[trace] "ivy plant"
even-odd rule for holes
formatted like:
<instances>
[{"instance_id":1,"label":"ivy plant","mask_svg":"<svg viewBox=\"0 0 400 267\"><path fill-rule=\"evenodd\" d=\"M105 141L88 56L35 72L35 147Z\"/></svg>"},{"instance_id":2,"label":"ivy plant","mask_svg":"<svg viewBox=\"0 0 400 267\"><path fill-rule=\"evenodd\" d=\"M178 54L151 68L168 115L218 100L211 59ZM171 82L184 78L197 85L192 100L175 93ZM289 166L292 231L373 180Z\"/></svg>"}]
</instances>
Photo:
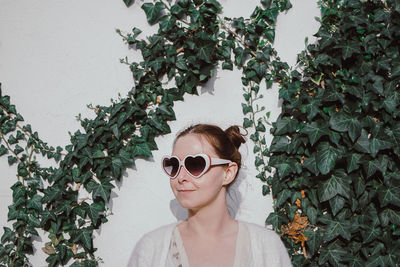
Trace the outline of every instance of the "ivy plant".
<instances>
[{"instance_id":1,"label":"ivy plant","mask_svg":"<svg viewBox=\"0 0 400 267\"><path fill-rule=\"evenodd\" d=\"M276 169L275 175L269 177L275 201L275 210L266 220L281 232L286 244L291 252L294 265L317 266L397 266L400 261L400 193L399 144L400 116L399 95L400 67L399 55L400 47L400 6L398 1L352 1L321 1L321 26L316 34L318 41L308 46L298 57L299 68L288 73L281 85L279 96L283 99L282 112L270 131L274 136L270 149L271 153L269 164Z\"/></svg>"}]
</instances>

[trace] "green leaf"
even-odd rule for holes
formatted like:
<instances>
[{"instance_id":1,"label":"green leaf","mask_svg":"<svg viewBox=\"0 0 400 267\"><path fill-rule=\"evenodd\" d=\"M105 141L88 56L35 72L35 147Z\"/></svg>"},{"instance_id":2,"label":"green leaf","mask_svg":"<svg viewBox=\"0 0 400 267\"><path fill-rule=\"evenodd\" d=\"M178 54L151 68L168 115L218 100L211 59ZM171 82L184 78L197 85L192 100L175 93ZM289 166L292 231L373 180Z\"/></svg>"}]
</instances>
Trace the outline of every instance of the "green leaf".
<instances>
[{"instance_id":1,"label":"green leaf","mask_svg":"<svg viewBox=\"0 0 400 267\"><path fill-rule=\"evenodd\" d=\"M270 187L267 185L263 185L262 188L262 192L263 196L265 196L270 193Z\"/></svg>"},{"instance_id":2,"label":"green leaf","mask_svg":"<svg viewBox=\"0 0 400 267\"><path fill-rule=\"evenodd\" d=\"M280 179L284 178L285 177L289 174L293 172L294 171L291 165L287 163L283 162L284 163L276 164L275 166L278 170L279 175Z\"/></svg>"},{"instance_id":3,"label":"green leaf","mask_svg":"<svg viewBox=\"0 0 400 267\"><path fill-rule=\"evenodd\" d=\"M198 58L203 60L208 63L211 63L211 59L210 56L212 53L212 48L208 46L202 46L198 48L197 57Z\"/></svg>"},{"instance_id":4,"label":"green leaf","mask_svg":"<svg viewBox=\"0 0 400 267\"><path fill-rule=\"evenodd\" d=\"M335 174L332 174L330 178L326 181L318 185L318 194L320 201L325 201L329 200L335 196L340 195L349 199L350 195L350 189L349 182L346 180L348 179L344 173L340 173L336 172Z\"/></svg>"},{"instance_id":5,"label":"green leaf","mask_svg":"<svg viewBox=\"0 0 400 267\"><path fill-rule=\"evenodd\" d=\"M379 227L380 226L376 227L372 225L364 225L364 231L361 231L361 235L363 239L363 242L366 243L370 242L376 239L381 236L382 232L381 228Z\"/></svg>"},{"instance_id":6,"label":"green leaf","mask_svg":"<svg viewBox=\"0 0 400 267\"><path fill-rule=\"evenodd\" d=\"M111 179L107 178L106 179L102 179L101 183L95 183L95 186L94 184L92 190L93 199L94 199L98 196L102 198L106 204L109 201L112 188L114 188L114 186L108 181L111 181Z\"/></svg>"},{"instance_id":7,"label":"green leaf","mask_svg":"<svg viewBox=\"0 0 400 267\"><path fill-rule=\"evenodd\" d=\"M310 206L308 207L307 207L306 211L306 215L307 215L309 220L311 224L316 225L317 221L317 209L313 208L315 207Z\"/></svg>"},{"instance_id":8,"label":"green leaf","mask_svg":"<svg viewBox=\"0 0 400 267\"><path fill-rule=\"evenodd\" d=\"M94 152L92 156L94 159L103 158L105 157L105 155L103 151L99 150L98 150Z\"/></svg>"},{"instance_id":9,"label":"green leaf","mask_svg":"<svg viewBox=\"0 0 400 267\"><path fill-rule=\"evenodd\" d=\"M378 191L378 195L381 206L382 207L383 207L389 204L395 205L399 207L400 207L400 189L399 187L391 186L386 186L382 185L379 189Z\"/></svg>"},{"instance_id":10,"label":"green leaf","mask_svg":"<svg viewBox=\"0 0 400 267\"><path fill-rule=\"evenodd\" d=\"M321 265L326 264L324 263L328 262L333 266L340 266L344 265L341 262L345 260L346 256L348 255L347 251L337 244L337 242L333 242L326 247L322 247L320 250L320 255L318 260L318 264Z\"/></svg>"},{"instance_id":11,"label":"green leaf","mask_svg":"<svg viewBox=\"0 0 400 267\"><path fill-rule=\"evenodd\" d=\"M296 130L296 128L298 124L297 120L291 118L285 117L283 118L278 118L275 125L276 125L276 128L274 133L275 137L277 135L282 135L284 134L291 133Z\"/></svg>"},{"instance_id":12,"label":"green leaf","mask_svg":"<svg viewBox=\"0 0 400 267\"><path fill-rule=\"evenodd\" d=\"M334 216L344 207L345 203L345 199L339 195L336 195L336 196L330 199L329 202L332 212L332 213Z\"/></svg>"},{"instance_id":13,"label":"green leaf","mask_svg":"<svg viewBox=\"0 0 400 267\"><path fill-rule=\"evenodd\" d=\"M349 264L349 267L364 267L365 265L365 261L358 255L355 257L351 257Z\"/></svg>"},{"instance_id":14,"label":"green leaf","mask_svg":"<svg viewBox=\"0 0 400 267\"><path fill-rule=\"evenodd\" d=\"M41 203L42 197L39 195L34 195L31 200L30 198L28 201L27 208L31 208L37 210L37 211L41 211L42 209L42 201Z\"/></svg>"},{"instance_id":15,"label":"green leaf","mask_svg":"<svg viewBox=\"0 0 400 267\"><path fill-rule=\"evenodd\" d=\"M79 240L83 243L85 249L87 250L91 250L92 248L92 234L93 230L89 228L85 228L81 230L80 231L80 232L76 239L74 240L75 242Z\"/></svg>"},{"instance_id":16,"label":"green leaf","mask_svg":"<svg viewBox=\"0 0 400 267\"><path fill-rule=\"evenodd\" d=\"M381 138L375 137L376 138L372 138L369 143L370 147L371 154L374 158L380 150L388 149L392 147L392 143Z\"/></svg>"},{"instance_id":17,"label":"green leaf","mask_svg":"<svg viewBox=\"0 0 400 267\"><path fill-rule=\"evenodd\" d=\"M247 118L244 118L243 125L244 128L248 128L252 126L253 122L253 121Z\"/></svg>"},{"instance_id":18,"label":"green leaf","mask_svg":"<svg viewBox=\"0 0 400 267\"><path fill-rule=\"evenodd\" d=\"M350 57L355 53L358 53L360 50L360 45L357 43L359 42L347 42L346 44L342 44L335 46L338 48L342 48L342 52L341 54L343 59L346 59Z\"/></svg>"},{"instance_id":19,"label":"green leaf","mask_svg":"<svg viewBox=\"0 0 400 267\"><path fill-rule=\"evenodd\" d=\"M339 112L333 114L329 122L332 129L333 129L340 132L348 132L349 136L353 142L360 136L361 132L361 124L359 119L357 118L350 117L349 115L342 113L344 112Z\"/></svg>"},{"instance_id":20,"label":"green leaf","mask_svg":"<svg viewBox=\"0 0 400 267\"><path fill-rule=\"evenodd\" d=\"M242 48L243 47L236 47L233 51L235 55L235 64L240 68L243 64L245 60L247 54L248 54L247 50Z\"/></svg>"},{"instance_id":21,"label":"green leaf","mask_svg":"<svg viewBox=\"0 0 400 267\"><path fill-rule=\"evenodd\" d=\"M360 160L362 157L362 155L357 153L353 153L347 156L347 172L349 173L359 168Z\"/></svg>"},{"instance_id":22,"label":"green leaf","mask_svg":"<svg viewBox=\"0 0 400 267\"><path fill-rule=\"evenodd\" d=\"M318 231L305 231L304 233L308 239L308 240L306 243L307 247L310 249L311 255L314 255L320 248L320 247L322 240L322 235L321 231L317 230Z\"/></svg>"},{"instance_id":23,"label":"green leaf","mask_svg":"<svg viewBox=\"0 0 400 267\"><path fill-rule=\"evenodd\" d=\"M97 222L100 216L100 213L104 211L104 204L103 204L100 202L95 202L86 207L86 211L93 224L95 225L99 224Z\"/></svg>"},{"instance_id":24,"label":"green leaf","mask_svg":"<svg viewBox=\"0 0 400 267\"><path fill-rule=\"evenodd\" d=\"M351 235L350 231L351 227L350 222L348 221L330 220L328 224L325 229L324 236L324 241L330 241L337 237L337 236L341 236L347 240L351 240Z\"/></svg>"},{"instance_id":25,"label":"green leaf","mask_svg":"<svg viewBox=\"0 0 400 267\"><path fill-rule=\"evenodd\" d=\"M229 70L233 70L233 63L230 61L226 61L222 63L222 69L225 70L225 69Z\"/></svg>"},{"instance_id":26,"label":"green leaf","mask_svg":"<svg viewBox=\"0 0 400 267\"><path fill-rule=\"evenodd\" d=\"M149 148L147 143L140 143L142 144L137 144L133 146L132 152L132 156L134 156L151 157L152 155L151 150Z\"/></svg>"},{"instance_id":27,"label":"green leaf","mask_svg":"<svg viewBox=\"0 0 400 267\"><path fill-rule=\"evenodd\" d=\"M4 231L4 232L1 238L1 243L3 243L3 244L8 241L13 242L17 239L16 238L14 231L13 232L10 228L6 227L3 227Z\"/></svg>"},{"instance_id":28,"label":"green leaf","mask_svg":"<svg viewBox=\"0 0 400 267\"><path fill-rule=\"evenodd\" d=\"M310 141L310 144L313 145L324 135L329 135L328 127L326 126L322 126L318 123L317 122L313 122L310 124L306 124L301 130L302 133L307 134L308 137Z\"/></svg>"},{"instance_id":29,"label":"green leaf","mask_svg":"<svg viewBox=\"0 0 400 267\"><path fill-rule=\"evenodd\" d=\"M309 170L311 172L316 175L320 174L319 173L319 170L317 166L315 157L313 155L312 157L306 158L303 163L303 166Z\"/></svg>"},{"instance_id":30,"label":"green leaf","mask_svg":"<svg viewBox=\"0 0 400 267\"><path fill-rule=\"evenodd\" d=\"M274 229L280 229L281 225L284 224L288 223L288 220L286 216L281 212L273 212L269 214L266 220L266 224L268 225L272 225Z\"/></svg>"},{"instance_id":31,"label":"green leaf","mask_svg":"<svg viewBox=\"0 0 400 267\"><path fill-rule=\"evenodd\" d=\"M275 207L279 208L280 207L291 197L292 193L292 191L288 189L284 189L277 195L276 204L275 202Z\"/></svg>"},{"instance_id":32,"label":"green leaf","mask_svg":"<svg viewBox=\"0 0 400 267\"><path fill-rule=\"evenodd\" d=\"M135 0L123 0L127 7L129 7L134 1Z\"/></svg>"},{"instance_id":33,"label":"green leaf","mask_svg":"<svg viewBox=\"0 0 400 267\"><path fill-rule=\"evenodd\" d=\"M382 227L386 227L389 223L390 222L397 225L400 225L400 212L394 210L389 208L388 208L381 212L379 216L379 217L382 224Z\"/></svg>"},{"instance_id":34,"label":"green leaf","mask_svg":"<svg viewBox=\"0 0 400 267\"><path fill-rule=\"evenodd\" d=\"M318 168L322 174L328 174L334 167L339 157L339 154L337 150L328 143L326 142L322 142L318 147L316 158L316 162Z\"/></svg>"},{"instance_id":35,"label":"green leaf","mask_svg":"<svg viewBox=\"0 0 400 267\"><path fill-rule=\"evenodd\" d=\"M164 4L161 2L156 2L155 4L151 3L144 3L141 7L144 11L146 15L148 23L150 24L153 24L157 22L160 16L161 11L165 8Z\"/></svg>"},{"instance_id":36,"label":"green leaf","mask_svg":"<svg viewBox=\"0 0 400 267\"><path fill-rule=\"evenodd\" d=\"M8 153L8 149L3 145L1 145L0 148L0 156L4 155Z\"/></svg>"}]
</instances>

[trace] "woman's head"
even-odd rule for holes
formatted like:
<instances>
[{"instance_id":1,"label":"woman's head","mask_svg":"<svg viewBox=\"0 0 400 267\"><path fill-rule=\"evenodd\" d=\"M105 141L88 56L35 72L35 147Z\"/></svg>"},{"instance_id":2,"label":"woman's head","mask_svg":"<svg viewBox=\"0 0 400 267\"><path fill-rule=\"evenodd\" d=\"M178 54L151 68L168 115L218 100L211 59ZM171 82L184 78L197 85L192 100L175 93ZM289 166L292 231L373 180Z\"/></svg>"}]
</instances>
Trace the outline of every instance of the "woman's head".
<instances>
[{"instance_id":1,"label":"woman's head","mask_svg":"<svg viewBox=\"0 0 400 267\"><path fill-rule=\"evenodd\" d=\"M224 131L219 127L215 125L207 124L197 124L189 127L179 133L175 139L174 145L179 138L188 134L195 134L200 136L206 139L208 143L212 146L216 154L221 158L230 160L238 165L238 172L241 166L241 155L238 150L241 144L245 142L244 135L240 133L239 127L235 125L230 127Z\"/></svg>"},{"instance_id":2,"label":"woman's head","mask_svg":"<svg viewBox=\"0 0 400 267\"><path fill-rule=\"evenodd\" d=\"M188 155L194 156L200 154L205 154L212 158L229 160L227 164L212 166L204 174L197 178L195 178L183 167L179 169L176 178L170 180L172 189L176 197L183 207L190 208L200 207L218 197L225 197L226 188L235 178L241 166L241 156L238 150L240 145L246 141L241 133L238 126L232 126L224 131L218 126L206 124L198 124L189 127L180 132L175 139L173 147L172 156L177 157L181 162Z\"/></svg>"}]
</instances>

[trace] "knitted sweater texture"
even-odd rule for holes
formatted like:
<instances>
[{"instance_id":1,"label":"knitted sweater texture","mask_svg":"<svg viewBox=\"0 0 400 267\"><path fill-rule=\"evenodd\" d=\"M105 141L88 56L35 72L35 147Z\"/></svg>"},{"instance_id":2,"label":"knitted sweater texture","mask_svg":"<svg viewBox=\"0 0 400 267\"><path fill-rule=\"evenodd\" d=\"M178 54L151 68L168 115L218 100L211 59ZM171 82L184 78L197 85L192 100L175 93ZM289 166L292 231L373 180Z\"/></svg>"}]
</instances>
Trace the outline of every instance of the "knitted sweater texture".
<instances>
[{"instance_id":1,"label":"knitted sweater texture","mask_svg":"<svg viewBox=\"0 0 400 267\"><path fill-rule=\"evenodd\" d=\"M280 239L279 235L273 231L252 223L241 222L246 225L250 235L251 245L251 254L253 265L255 267L288 267L292 266L291 262L286 249ZM181 222L176 222L174 223L162 226L144 235L137 243L132 253L127 266L130 267L171 267L166 265L166 261L173 230Z\"/></svg>"}]
</instances>

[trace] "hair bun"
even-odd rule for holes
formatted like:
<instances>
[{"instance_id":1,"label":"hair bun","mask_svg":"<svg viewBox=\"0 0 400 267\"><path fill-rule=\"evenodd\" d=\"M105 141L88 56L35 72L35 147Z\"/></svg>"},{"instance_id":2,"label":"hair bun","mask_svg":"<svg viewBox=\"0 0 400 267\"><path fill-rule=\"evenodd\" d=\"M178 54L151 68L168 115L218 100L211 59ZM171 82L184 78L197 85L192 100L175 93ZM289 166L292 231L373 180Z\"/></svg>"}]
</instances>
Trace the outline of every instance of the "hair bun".
<instances>
[{"instance_id":1,"label":"hair bun","mask_svg":"<svg viewBox=\"0 0 400 267\"><path fill-rule=\"evenodd\" d=\"M246 134L242 134L240 131L240 129L237 125L233 125L226 129L225 132L227 135L229 139L234 145L237 149L239 148L241 144L246 142L246 141L243 136L247 135L247 131L246 129Z\"/></svg>"}]
</instances>

